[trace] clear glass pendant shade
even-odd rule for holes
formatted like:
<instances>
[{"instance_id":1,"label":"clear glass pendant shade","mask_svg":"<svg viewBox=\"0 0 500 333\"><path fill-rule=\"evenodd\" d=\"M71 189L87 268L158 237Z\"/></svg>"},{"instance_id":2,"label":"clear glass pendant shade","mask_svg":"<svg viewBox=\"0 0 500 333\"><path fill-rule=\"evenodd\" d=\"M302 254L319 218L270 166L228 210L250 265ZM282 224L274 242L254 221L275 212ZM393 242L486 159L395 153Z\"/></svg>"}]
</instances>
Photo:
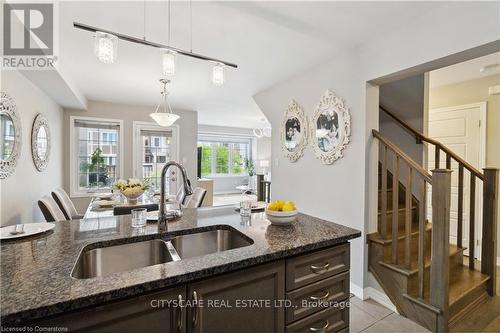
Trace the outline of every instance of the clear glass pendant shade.
<instances>
[{"instance_id":1,"label":"clear glass pendant shade","mask_svg":"<svg viewBox=\"0 0 500 333\"><path fill-rule=\"evenodd\" d=\"M166 76L174 76L175 74L175 52L168 50L169 51L165 51L162 55L162 59L163 73Z\"/></svg>"},{"instance_id":2,"label":"clear glass pendant shade","mask_svg":"<svg viewBox=\"0 0 500 333\"><path fill-rule=\"evenodd\" d=\"M224 65L220 63L214 64L212 76L212 81L215 86L221 86L223 85L225 80Z\"/></svg>"},{"instance_id":3,"label":"clear glass pendant shade","mask_svg":"<svg viewBox=\"0 0 500 333\"><path fill-rule=\"evenodd\" d=\"M118 38L114 35L97 31L94 36L94 52L98 59L102 62L107 64L114 63L116 59L117 55L117 50Z\"/></svg>"}]
</instances>

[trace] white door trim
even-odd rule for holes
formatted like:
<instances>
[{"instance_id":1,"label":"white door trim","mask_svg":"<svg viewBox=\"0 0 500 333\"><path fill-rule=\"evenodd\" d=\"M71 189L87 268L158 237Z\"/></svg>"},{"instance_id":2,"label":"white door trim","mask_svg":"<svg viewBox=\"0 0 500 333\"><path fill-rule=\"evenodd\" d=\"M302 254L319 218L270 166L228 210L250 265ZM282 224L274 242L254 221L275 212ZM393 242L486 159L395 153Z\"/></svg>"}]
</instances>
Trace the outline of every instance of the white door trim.
<instances>
[{"instance_id":1,"label":"white door trim","mask_svg":"<svg viewBox=\"0 0 500 333\"><path fill-rule=\"evenodd\" d=\"M483 102L452 106L448 107L429 109L429 113L434 112L443 112L460 110L474 108L479 108L479 120L480 122L479 127L480 131L479 138L479 170L481 173L486 164L486 139L487 117L487 101ZM475 220L476 224L475 232L476 246L475 252L478 260L481 260L482 229L482 208L483 204L482 187L479 181L476 181L476 193L478 199L476 203L476 216Z\"/></svg>"}]
</instances>

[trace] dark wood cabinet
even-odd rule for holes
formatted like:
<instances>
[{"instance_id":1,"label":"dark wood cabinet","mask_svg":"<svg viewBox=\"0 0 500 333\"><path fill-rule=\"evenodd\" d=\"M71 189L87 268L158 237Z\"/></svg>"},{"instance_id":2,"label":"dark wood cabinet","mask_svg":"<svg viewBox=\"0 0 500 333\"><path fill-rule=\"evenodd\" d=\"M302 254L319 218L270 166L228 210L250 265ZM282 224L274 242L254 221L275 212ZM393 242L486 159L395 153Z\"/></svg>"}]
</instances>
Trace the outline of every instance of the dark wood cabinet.
<instances>
[{"instance_id":1,"label":"dark wood cabinet","mask_svg":"<svg viewBox=\"0 0 500 333\"><path fill-rule=\"evenodd\" d=\"M186 286L178 287L142 296L136 297L123 301L119 301L89 309L59 316L46 320L37 322L36 326L54 327L55 326L68 328L68 332L127 333L145 332L152 333L156 332L161 333L186 333L185 316L185 312L181 311L182 308L172 305L182 299L185 303L186 297Z\"/></svg>"},{"instance_id":2,"label":"dark wood cabinet","mask_svg":"<svg viewBox=\"0 0 500 333\"><path fill-rule=\"evenodd\" d=\"M197 282L188 285L188 295L191 301L197 301L199 306L190 307L187 312L188 324L188 333L222 333L226 332L253 333L284 332L284 308L278 303L285 299L284 285L285 277L284 262L278 261L273 263Z\"/></svg>"},{"instance_id":3,"label":"dark wood cabinet","mask_svg":"<svg viewBox=\"0 0 500 333\"><path fill-rule=\"evenodd\" d=\"M36 322L36 326L50 326L67 327L69 332L113 332L214 333L233 333L331 332L348 331L349 323L349 307L338 307L333 304L348 302L349 295L349 243L333 247L224 274L126 300L117 301L93 308L66 314Z\"/></svg>"}]
</instances>

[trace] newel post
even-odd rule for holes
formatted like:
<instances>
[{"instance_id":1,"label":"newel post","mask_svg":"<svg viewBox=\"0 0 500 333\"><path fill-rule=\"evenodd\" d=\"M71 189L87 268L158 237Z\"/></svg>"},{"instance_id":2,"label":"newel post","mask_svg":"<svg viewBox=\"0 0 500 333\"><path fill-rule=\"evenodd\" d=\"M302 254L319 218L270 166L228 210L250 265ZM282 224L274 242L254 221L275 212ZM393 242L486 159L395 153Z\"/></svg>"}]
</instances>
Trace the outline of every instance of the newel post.
<instances>
[{"instance_id":1,"label":"newel post","mask_svg":"<svg viewBox=\"0 0 500 333\"><path fill-rule=\"evenodd\" d=\"M440 332L444 332L448 331L449 306L449 245L450 223L451 170L446 169L433 169L432 174L432 255L430 273L430 303L441 310L441 314L439 315L436 330Z\"/></svg>"},{"instance_id":2,"label":"newel post","mask_svg":"<svg viewBox=\"0 0 500 333\"><path fill-rule=\"evenodd\" d=\"M498 208L499 202L499 190L498 186L499 176L499 169L493 168L484 168L483 195L483 217L482 238L481 261L481 272L491 278L487 283L487 290L490 296L496 295L496 271L497 249Z\"/></svg>"}]
</instances>

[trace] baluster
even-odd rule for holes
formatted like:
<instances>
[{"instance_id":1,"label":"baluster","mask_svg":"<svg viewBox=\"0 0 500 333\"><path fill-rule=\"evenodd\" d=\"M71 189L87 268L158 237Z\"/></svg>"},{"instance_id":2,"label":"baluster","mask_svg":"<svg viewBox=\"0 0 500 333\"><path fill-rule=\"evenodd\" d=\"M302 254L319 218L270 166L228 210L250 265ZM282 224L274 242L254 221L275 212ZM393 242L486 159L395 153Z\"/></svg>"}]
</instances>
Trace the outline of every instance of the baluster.
<instances>
[{"instance_id":1,"label":"baluster","mask_svg":"<svg viewBox=\"0 0 500 333\"><path fill-rule=\"evenodd\" d=\"M440 163L440 148L437 146L435 146L435 169L439 169Z\"/></svg>"},{"instance_id":2,"label":"baluster","mask_svg":"<svg viewBox=\"0 0 500 333\"><path fill-rule=\"evenodd\" d=\"M447 153L446 156L446 169L451 169L451 155Z\"/></svg>"},{"instance_id":3,"label":"baluster","mask_svg":"<svg viewBox=\"0 0 500 333\"><path fill-rule=\"evenodd\" d=\"M470 220L469 227L469 268L474 270L475 248L475 185L476 177L472 172L470 175L471 179L470 180L470 197L469 218L469 222Z\"/></svg>"},{"instance_id":4,"label":"baluster","mask_svg":"<svg viewBox=\"0 0 500 333\"><path fill-rule=\"evenodd\" d=\"M399 207L399 159L395 152L393 153L393 171L392 194L392 261L394 264L398 264L398 241Z\"/></svg>"},{"instance_id":5,"label":"baluster","mask_svg":"<svg viewBox=\"0 0 500 333\"><path fill-rule=\"evenodd\" d=\"M443 332L448 332L449 306L449 238L450 216L451 178L451 171L443 169L432 170L432 256L430 276L430 304L441 310L441 314L437 316L438 321L436 327L436 331Z\"/></svg>"},{"instance_id":6,"label":"baluster","mask_svg":"<svg viewBox=\"0 0 500 333\"><path fill-rule=\"evenodd\" d=\"M426 201L425 184L425 180L422 178L419 182L419 196L420 200L419 207L419 221L418 258L418 294L421 299L425 298L424 297L424 283L425 261L425 207Z\"/></svg>"},{"instance_id":7,"label":"baluster","mask_svg":"<svg viewBox=\"0 0 500 333\"><path fill-rule=\"evenodd\" d=\"M382 165L381 170L382 174L381 179L382 184L381 201L381 220L380 222L381 236L384 241L387 237L387 229L386 225L387 215L387 146L383 144L382 153Z\"/></svg>"},{"instance_id":8,"label":"baluster","mask_svg":"<svg viewBox=\"0 0 500 333\"><path fill-rule=\"evenodd\" d=\"M405 264L408 269L412 268L411 267L411 236L412 230L411 232L412 220L412 168L408 165L407 172L406 192L405 209L405 232L406 236L405 241Z\"/></svg>"},{"instance_id":9,"label":"baluster","mask_svg":"<svg viewBox=\"0 0 500 333\"><path fill-rule=\"evenodd\" d=\"M457 221L457 247L460 248L464 245L462 245L463 229L463 189L464 166L461 164L459 164L458 175L458 206L457 208L458 212Z\"/></svg>"},{"instance_id":10,"label":"baluster","mask_svg":"<svg viewBox=\"0 0 500 333\"><path fill-rule=\"evenodd\" d=\"M497 247L497 240L499 192L498 184L499 174L499 170L494 168L484 168L483 195L483 217L482 240L481 271L483 274L487 275L491 278L487 283L487 290L490 296L496 295L497 278L496 273Z\"/></svg>"}]
</instances>

